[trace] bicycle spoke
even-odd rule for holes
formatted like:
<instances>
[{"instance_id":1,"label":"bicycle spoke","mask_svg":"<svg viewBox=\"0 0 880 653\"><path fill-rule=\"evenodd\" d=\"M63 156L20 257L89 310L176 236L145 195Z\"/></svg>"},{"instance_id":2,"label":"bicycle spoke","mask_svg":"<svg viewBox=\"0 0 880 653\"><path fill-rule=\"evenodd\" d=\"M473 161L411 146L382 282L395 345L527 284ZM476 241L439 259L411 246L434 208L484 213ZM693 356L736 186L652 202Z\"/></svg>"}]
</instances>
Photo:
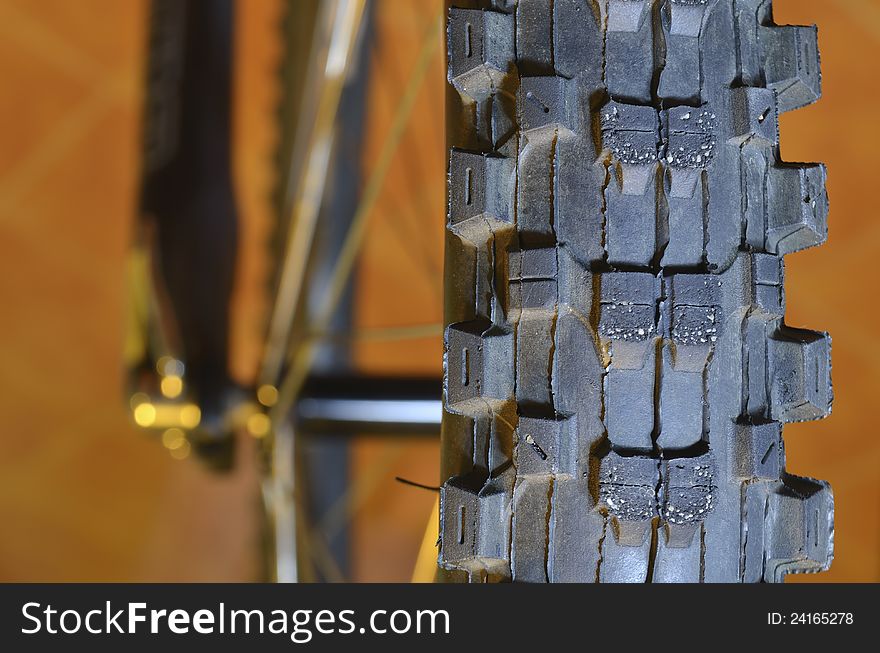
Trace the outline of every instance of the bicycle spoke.
<instances>
[{"instance_id":1,"label":"bicycle spoke","mask_svg":"<svg viewBox=\"0 0 880 653\"><path fill-rule=\"evenodd\" d=\"M401 194L395 194L391 197L398 209L397 214L386 210L385 215L397 215L396 221L389 220L389 226L398 225L399 229L391 228L391 234L403 247L405 253L415 264L416 269L420 269L432 286L438 298L442 298L441 268L434 259L429 238L425 236L426 231L418 219L418 215L430 215L432 211L424 193L416 191L416 180L429 179L431 176L425 174L422 162L422 151L429 148L414 148L413 156L408 157L406 164L398 168L402 180L402 187L411 190L407 195L409 201L404 204L400 202ZM395 70L395 75L377 75L377 86L381 80L381 89L377 90L376 97L385 98L389 97L389 88L393 91L407 75L398 65ZM381 50L377 56L381 59L391 61L402 58L391 56L386 56Z\"/></svg>"},{"instance_id":2,"label":"bicycle spoke","mask_svg":"<svg viewBox=\"0 0 880 653\"><path fill-rule=\"evenodd\" d=\"M333 18L329 29L329 43L313 55L311 75L321 75L317 100L311 104L310 120L305 120L299 130L295 145L296 149L306 148L294 155L294 162L302 167L292 174L288 181L296 195L291 201L289 234L282 263L282 271L275 299L260 377L260 384L275 382L283 364L285 344L296 319L296 313L302 291L325 186L325 181L335 142L335 125L348 67L355 44L364 9L364 0L349 0L334 5L335 11L327 5L327 14Z\"/></svg>"},{"instance_id":3,"label":"bicycle spoke","mask_svg":"<svg viewBox=\"0 0 880 653\"><path fill-rule=\"evenodd\" d=\"M357 511L372 495L378 487L381 481L387 477L390 468L400 457L403 453L403 444L398 438L385 444L378 460L371 465L365 472L357 478L326 512L319 521L317 528L328 540L332 539L348 522Z\"/></svg>"},{"instance_id":4,"label":"bicycle spoke","mask_svg":"<svg viewBox=\"0 0 880 653\"><path fill-rule=\"evenodd\" d=\"M381 342L413 340L438 337L442 337L444 327L440 322L420 325L368 327L348 331L330 332L313 332L307 337L325 342Z\"/></svg>"},{"instance_id":5,"label":"bicycle spoke","mask_svg":"<svg viewBox=\"0 0 880 653\"><path fill-rule=\"evenodd\" d=\"M342 297L364 237L368 220L384 184L390 164L412 112L418 90L427 72L431 59L439 49L442 20L442 12L436 18L419 54L413 74L405 90L387 138L365 188L361 202L354 216L331 278L331 283L312 329L319 332L327 329ZM307 376L317 351L316 342L311 339L289 353L292 363L290 369L280 386L278 401L271 411L271 417L275 423L289 411Z\"/></svg>"}]
</instances>

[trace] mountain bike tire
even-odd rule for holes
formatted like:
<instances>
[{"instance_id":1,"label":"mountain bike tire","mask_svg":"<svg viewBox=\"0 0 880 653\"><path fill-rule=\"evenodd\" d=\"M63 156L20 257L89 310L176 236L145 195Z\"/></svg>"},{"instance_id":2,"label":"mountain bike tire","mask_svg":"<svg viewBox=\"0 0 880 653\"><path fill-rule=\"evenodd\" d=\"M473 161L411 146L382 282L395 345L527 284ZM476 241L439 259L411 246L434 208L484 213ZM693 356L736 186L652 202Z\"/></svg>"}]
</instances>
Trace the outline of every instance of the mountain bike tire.
<instances>
[{"instance_id":1,"label":"mountain bike tire","mask_svg":"<svg viewBox=\"0 0 880 653\"><path fill-rule=\"evenodd\" d=\"M816 27L774 25L769 0L496 0L450 10L448 20L449 144L441 515L439 565L444 580L551 582L780 582L786 573L826 571L833 557L833 497L828 483L785 473L782 424L821 418L831 413L830 338L824 333L792 328L784 323L783 256L827 239L827 201L824 165L782 162L778 142L778 114L818 100L820 77Z\"/></svg>"}]
</instances>

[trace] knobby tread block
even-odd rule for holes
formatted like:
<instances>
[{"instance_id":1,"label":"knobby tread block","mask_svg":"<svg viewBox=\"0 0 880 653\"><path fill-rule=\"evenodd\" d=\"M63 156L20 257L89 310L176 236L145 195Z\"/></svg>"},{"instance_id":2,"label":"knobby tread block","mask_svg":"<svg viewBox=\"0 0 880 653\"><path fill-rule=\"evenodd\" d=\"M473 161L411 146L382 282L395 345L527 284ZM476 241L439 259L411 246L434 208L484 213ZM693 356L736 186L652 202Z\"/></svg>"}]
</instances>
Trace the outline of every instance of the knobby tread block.
<instances>
[{"instance_id":1,"label":"knobby tread block","mask_svg":"<svg viewBox=\"0 0 880 653\"><path fill-rule=\"evenodd\" d=\"M822 243L828 234L824 165L784 163L779 155L779 114L817 100L821 84L815 27L776 26L767 0L484 0L450 11L448 25L449 141L441 520L439 563L442 577L479 581L576 582L778 582L788 573L827 570L833 549L833 501L829 484L786 474L782 424L825 417L832 407L829 335L786 326L783 255Z\"/></svg>"}]
</instances>

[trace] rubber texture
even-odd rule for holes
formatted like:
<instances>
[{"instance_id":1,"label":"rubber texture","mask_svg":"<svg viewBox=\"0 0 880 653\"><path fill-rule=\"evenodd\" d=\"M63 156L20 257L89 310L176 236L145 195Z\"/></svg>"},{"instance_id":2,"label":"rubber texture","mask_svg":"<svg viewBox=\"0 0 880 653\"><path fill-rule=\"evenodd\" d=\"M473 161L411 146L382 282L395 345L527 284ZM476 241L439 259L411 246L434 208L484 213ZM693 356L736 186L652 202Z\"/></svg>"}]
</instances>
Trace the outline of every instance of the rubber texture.
<instances>
[{"instance_id":1,"label":"rubber texture","mask_svg":"<svg viewBox=\"0 0 880 653\"><path fill-rule=\"evenodd\" d=\"M554 582L778 582L787 573L827 570L833 551L833 500L829 484L785 473L781 424L825 417L831 408L829 335L784 325L783 255L824 242L828 228L824 166L782 162L778 145L778 113L809 104L821 95L816 27L775 26L768 0L498 0L475 8L451 8L448 21L449 155L441 513L439 565L444 580Z\"/></svg>"}]
</instances>

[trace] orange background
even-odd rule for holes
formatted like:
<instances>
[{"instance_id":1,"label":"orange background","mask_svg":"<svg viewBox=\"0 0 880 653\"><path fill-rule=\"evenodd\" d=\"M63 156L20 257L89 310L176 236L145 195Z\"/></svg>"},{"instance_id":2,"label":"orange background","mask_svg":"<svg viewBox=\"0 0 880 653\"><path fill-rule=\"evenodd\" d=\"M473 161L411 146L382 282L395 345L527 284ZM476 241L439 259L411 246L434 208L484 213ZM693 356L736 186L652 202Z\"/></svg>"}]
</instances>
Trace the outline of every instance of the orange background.
<instances>
[{"instance_id":1,"label":"orange background","mask_svg":"<svg viewBox=\"0 0 880 653\"><path fill-rule=\"evenodd\" d=\"M171 461L159 443L131 426L121 391L125 293L123 273L137 190L146 8L144 0L0 0L0 275L0 581L130 580L134 581L251 580L259 573L256 467L244 463L232 477L221 478L204 471L195 461ZM789 470L832 481L836 498L836 559L830 573L798 579L813 581L880 581L880 441L875 434L880 348L875 329L880 225L873 217L878 143L876 61L880 55L880 3L876 0L775 0L778 23L819 23L825 97L820 103L782 117L782 152L786 161L824 161L829 165L830 241L826 246L788 257L788 323L830 331L834 339L835 413L826 421L786 427ZM357 327L364 328L440 323L444 199L443 60L438 48L371 223L358 272ZM269 193L274 181L271 163L281 7L279 0L239 0L236 66L235 173L242 219L242 253L234 309L234 369L242 380L254 373L265 317L266 240L270 227ZM370 438L354 446L353 488L342 513L352 522L354 580L408 580L434 497L429 493L394 483L395 474L430 484L437 483L437 445L431 441ZM442 4L439 0L378 0L364 161L367 173L376 157L419 48ZM359 345L355 356L363 369L440 374L441 339ZM242 444L242 459L248 462L252 447Z\"/></svg>"}]
</instances>

